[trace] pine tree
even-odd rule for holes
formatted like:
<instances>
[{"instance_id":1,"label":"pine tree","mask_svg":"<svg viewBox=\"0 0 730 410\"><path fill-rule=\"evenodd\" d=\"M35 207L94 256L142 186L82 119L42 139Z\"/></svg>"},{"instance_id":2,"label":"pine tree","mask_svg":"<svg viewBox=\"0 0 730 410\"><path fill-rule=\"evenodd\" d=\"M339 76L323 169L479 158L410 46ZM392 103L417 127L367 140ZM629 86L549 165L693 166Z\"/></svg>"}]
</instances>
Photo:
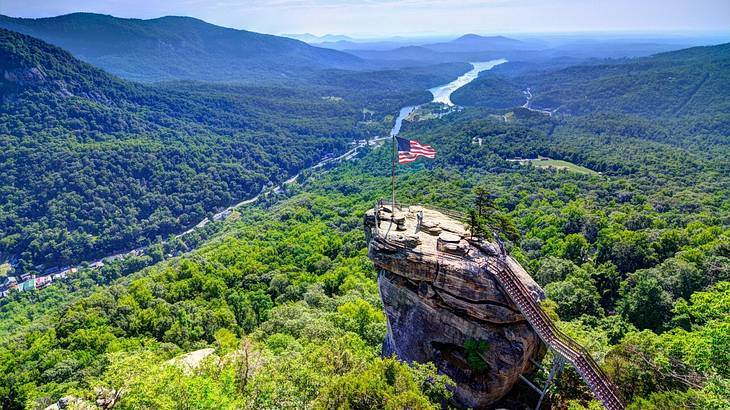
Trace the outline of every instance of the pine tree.
<instances>
[{"instance_id":1,"label":"pine tree","mask_svg":"<svg viewBox=\"0 0 730 410\"><path fill-rule=\"evenodd\" d=\"M473 190L475 196L473 209L468 210L466 223L468 231L472 237L482 237L482 238L494 236L494 234L501 235L514 242L519 241L520 237L519 231L509 216L499 211L490 193L485 187L480 185Z\"/></svg>"}]
</instances>

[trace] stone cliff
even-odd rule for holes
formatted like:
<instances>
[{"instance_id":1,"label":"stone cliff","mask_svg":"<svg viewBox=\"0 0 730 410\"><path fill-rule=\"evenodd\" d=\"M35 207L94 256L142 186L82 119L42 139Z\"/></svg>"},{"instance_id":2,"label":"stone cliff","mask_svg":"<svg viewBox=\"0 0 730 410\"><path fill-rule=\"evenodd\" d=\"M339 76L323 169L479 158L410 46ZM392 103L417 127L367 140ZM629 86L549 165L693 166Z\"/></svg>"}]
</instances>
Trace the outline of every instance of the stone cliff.
<instances>
[{"instance_id":1,"label":"stone cliff","mask_svg":"<svg viewBox=\"0 0 730 410\"><path fill-rule=\"evenodd\" d=\"M378 283L387 318L388 329L383 349L384 355L395 355L403 361L434 362L441 372L451 377L457 384L454 394L456 402L464 407L484 408L502 398L519 379L519 375L534 369L529 359L540 359L546 350L538 336L489 271L497 258L508 258L498 244L470 238L461 223L439 212L419 207L412 207L394 212L386 205L377 210L370 210L365 217L365 228L370 258L380 270ZM543 290L521 268L515 272L537 300L544 298Z\"/></svg>"}]
</instances>

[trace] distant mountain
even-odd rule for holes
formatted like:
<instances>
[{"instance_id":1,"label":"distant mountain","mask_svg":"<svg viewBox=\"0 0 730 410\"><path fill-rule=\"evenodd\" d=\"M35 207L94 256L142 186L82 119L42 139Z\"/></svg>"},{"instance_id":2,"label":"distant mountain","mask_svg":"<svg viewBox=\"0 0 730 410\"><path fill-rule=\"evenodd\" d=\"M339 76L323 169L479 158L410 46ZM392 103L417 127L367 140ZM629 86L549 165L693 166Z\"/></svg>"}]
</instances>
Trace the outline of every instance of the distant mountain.
<instances>
[{"instance_id":1,"label":"distant mountain","mask_svg":"<svg viewBox=\"0 0 730 410\"><path fill-rule=\"evenodd\" d=\"M485 61L498 58L519 59L535 57L540 45L508 38L503 36L485 37L472 34L468 34L447 42L431 43L415 45L411 44L406 45L394 43L390 43L390 47L385 43L362 44L342 43L325 43L321 46L344 51L376 64L382 65L387 64L393 65L400 61L399 66L407 66L417 64L434 64L454 62L464 62Z\"/></svg>"},{"instance_id":2,"label":"distant mountain","mask_svg":"<svg viewBox=\"0 0 730 410\"><path fill-rule=\"evenodd\" d=\"M473 34L467 34L448 42L423 45L425 47L434 51L441 52L457 53L464 52L499 51L505 51L524 50L530 48L530 44L518 40L512 39L502 36L496 36L486 37Z\"/></svg>"},{"instance_id":3,"label":"distant mountain","mask_svg":"<svg viewBox=\"0 0 730 410\"><path fill-rule=\"evenodd\" d=\"M442 62L444 58L442 54L425 47L417 46L407 46L403 47L399 47L391 50L348 50L346 51L365 59L392 60L405 60L438 62Z\"/></svg>"},{"instance_id":4,"label":"distant mountain","mask_svg":"<svg viewBox=\"0 0 730 410\"><path fill-rule=\"evenodd\" d=\"M410 46L413 45L405 41L405 43L393 41L360 42L340 40L341 41L329 41L316 44L320 47L349 52L348 50L393 50L400 47Z\"/></svg>"},{"instance_id":5,"label":"distant mountain","mask_svg":"<svg viewBox=\"0 0 730 410\"><path fill-rule=\"evenodd\" d=\"M343 100L333 101L322 97L337 91L305 89L174 83L162 88L125 81L81 61L57 47L25 35L0 28L0 211L0 255L19 255L26 269L37 263L68 263L139 245L157 235L165 236L196 224L212 210L257 193L263 185L282 180L329 153L343 150L348 142L359 136L354 126L362 116L362 105L352 103L346 94L336 92Z\"/></svg>"},{"instance_id":6,"label":"distant mountain","mask_svg":"<svg viewBox=\"0 0 730 410\"><path fill-rule=\"evenodd\" d=\"M348 36L342 35L335 35L329 34L321 36L317 36L309 33L305 33L303 34L282 34L283 37L291 38L308 43L315 44L329 42L338 42L342 41L349 42L355 42L356 40Z\"/></svg>"},{"instance_id":7,"label":"distant mountain","mask_svg":"<svg viewBox=\"0 0 730 410\"><path fill-rule=\"evenodd\" d=\"M292 78L315 70L336 68L343 69L361 68L365 64L359 58L339 51L314 47L297 40L216 26L197 19L186 17L165 17L148 20L118 18L107 15L76 13L57 17L36 19L14 18L0 15L0 27L30 35L71 51L76 57L124 78L141 81L183 80L236 81Z\"/></svg>"},{"instance_id":8,"label":"distant mountain","mask_svg":"<svg viewBox=\"0 0 730 410\"><path fill-rule=\"evenodd\" d=\"M583 63L593 59L639 57L686 48L692 45L701 45L705 43L682 43L669 39L616 39L596 37L592 38L570 38L557 41L544 41L535 38L520 40L499 36L486 37L473 34L468 34L449 41L410 43L406 44L394 42L365 43L340 42L319 44L319 46L340 50L359 57L375 65L397 67L403 67L421 64L434 64L452 62L465 62L484 61L497 58L505 58L511 61L529 62L534 65L554 65L554 61L561 60L565 62L564 66Z\"/></svg>"}]
</instances>

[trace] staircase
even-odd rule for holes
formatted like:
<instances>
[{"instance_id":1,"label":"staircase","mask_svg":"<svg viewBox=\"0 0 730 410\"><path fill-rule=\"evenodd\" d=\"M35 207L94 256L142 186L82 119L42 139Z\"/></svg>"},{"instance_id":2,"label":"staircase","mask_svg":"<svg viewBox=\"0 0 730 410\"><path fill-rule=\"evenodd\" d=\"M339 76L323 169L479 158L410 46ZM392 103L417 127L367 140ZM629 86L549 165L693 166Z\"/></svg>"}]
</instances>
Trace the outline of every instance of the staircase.
<instances>
[{"instance_id":1,"label":"staircase","mask_svg":"<svg viewBox=\"0 0 730 410\"><path fill-rule=\"evenodd\" d=\"M609 410L623 410L625 406L616 388L611 382L608 377L600 368L585 349L559 330L541 308L536 299L514 273L514 269L523 269L511 257L504 255L501 260L496 259L484 268L494 276L545 344L572 364L597 399Z\"/></svg>"}]
</instances>

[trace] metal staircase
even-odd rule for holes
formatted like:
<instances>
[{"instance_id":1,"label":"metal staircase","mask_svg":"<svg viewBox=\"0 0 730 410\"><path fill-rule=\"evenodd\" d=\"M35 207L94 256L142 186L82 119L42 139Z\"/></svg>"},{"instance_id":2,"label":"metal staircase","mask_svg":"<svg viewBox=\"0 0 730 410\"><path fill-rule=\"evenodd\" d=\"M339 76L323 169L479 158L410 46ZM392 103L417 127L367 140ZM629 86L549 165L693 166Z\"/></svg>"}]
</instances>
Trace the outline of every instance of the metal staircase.
<instances>
[{"instance_id":1,"label":"metal staircase","mask_svg":"<svg viewBox=\"0 0 730 410\"><path fill-rule=\"evenodd\" d=\"M485 270L492 274L515 304L544 343L557 354L572 364L597 399L609 410L622 410L626 407L617 390L608 377L595 362L589 353L580 345L559 330L541 308L532 294L515 274L513 269L523 269L511 257L504 255L502 259L493 259L489 266L484 266Z\"/></svg>"}]
</instances>

